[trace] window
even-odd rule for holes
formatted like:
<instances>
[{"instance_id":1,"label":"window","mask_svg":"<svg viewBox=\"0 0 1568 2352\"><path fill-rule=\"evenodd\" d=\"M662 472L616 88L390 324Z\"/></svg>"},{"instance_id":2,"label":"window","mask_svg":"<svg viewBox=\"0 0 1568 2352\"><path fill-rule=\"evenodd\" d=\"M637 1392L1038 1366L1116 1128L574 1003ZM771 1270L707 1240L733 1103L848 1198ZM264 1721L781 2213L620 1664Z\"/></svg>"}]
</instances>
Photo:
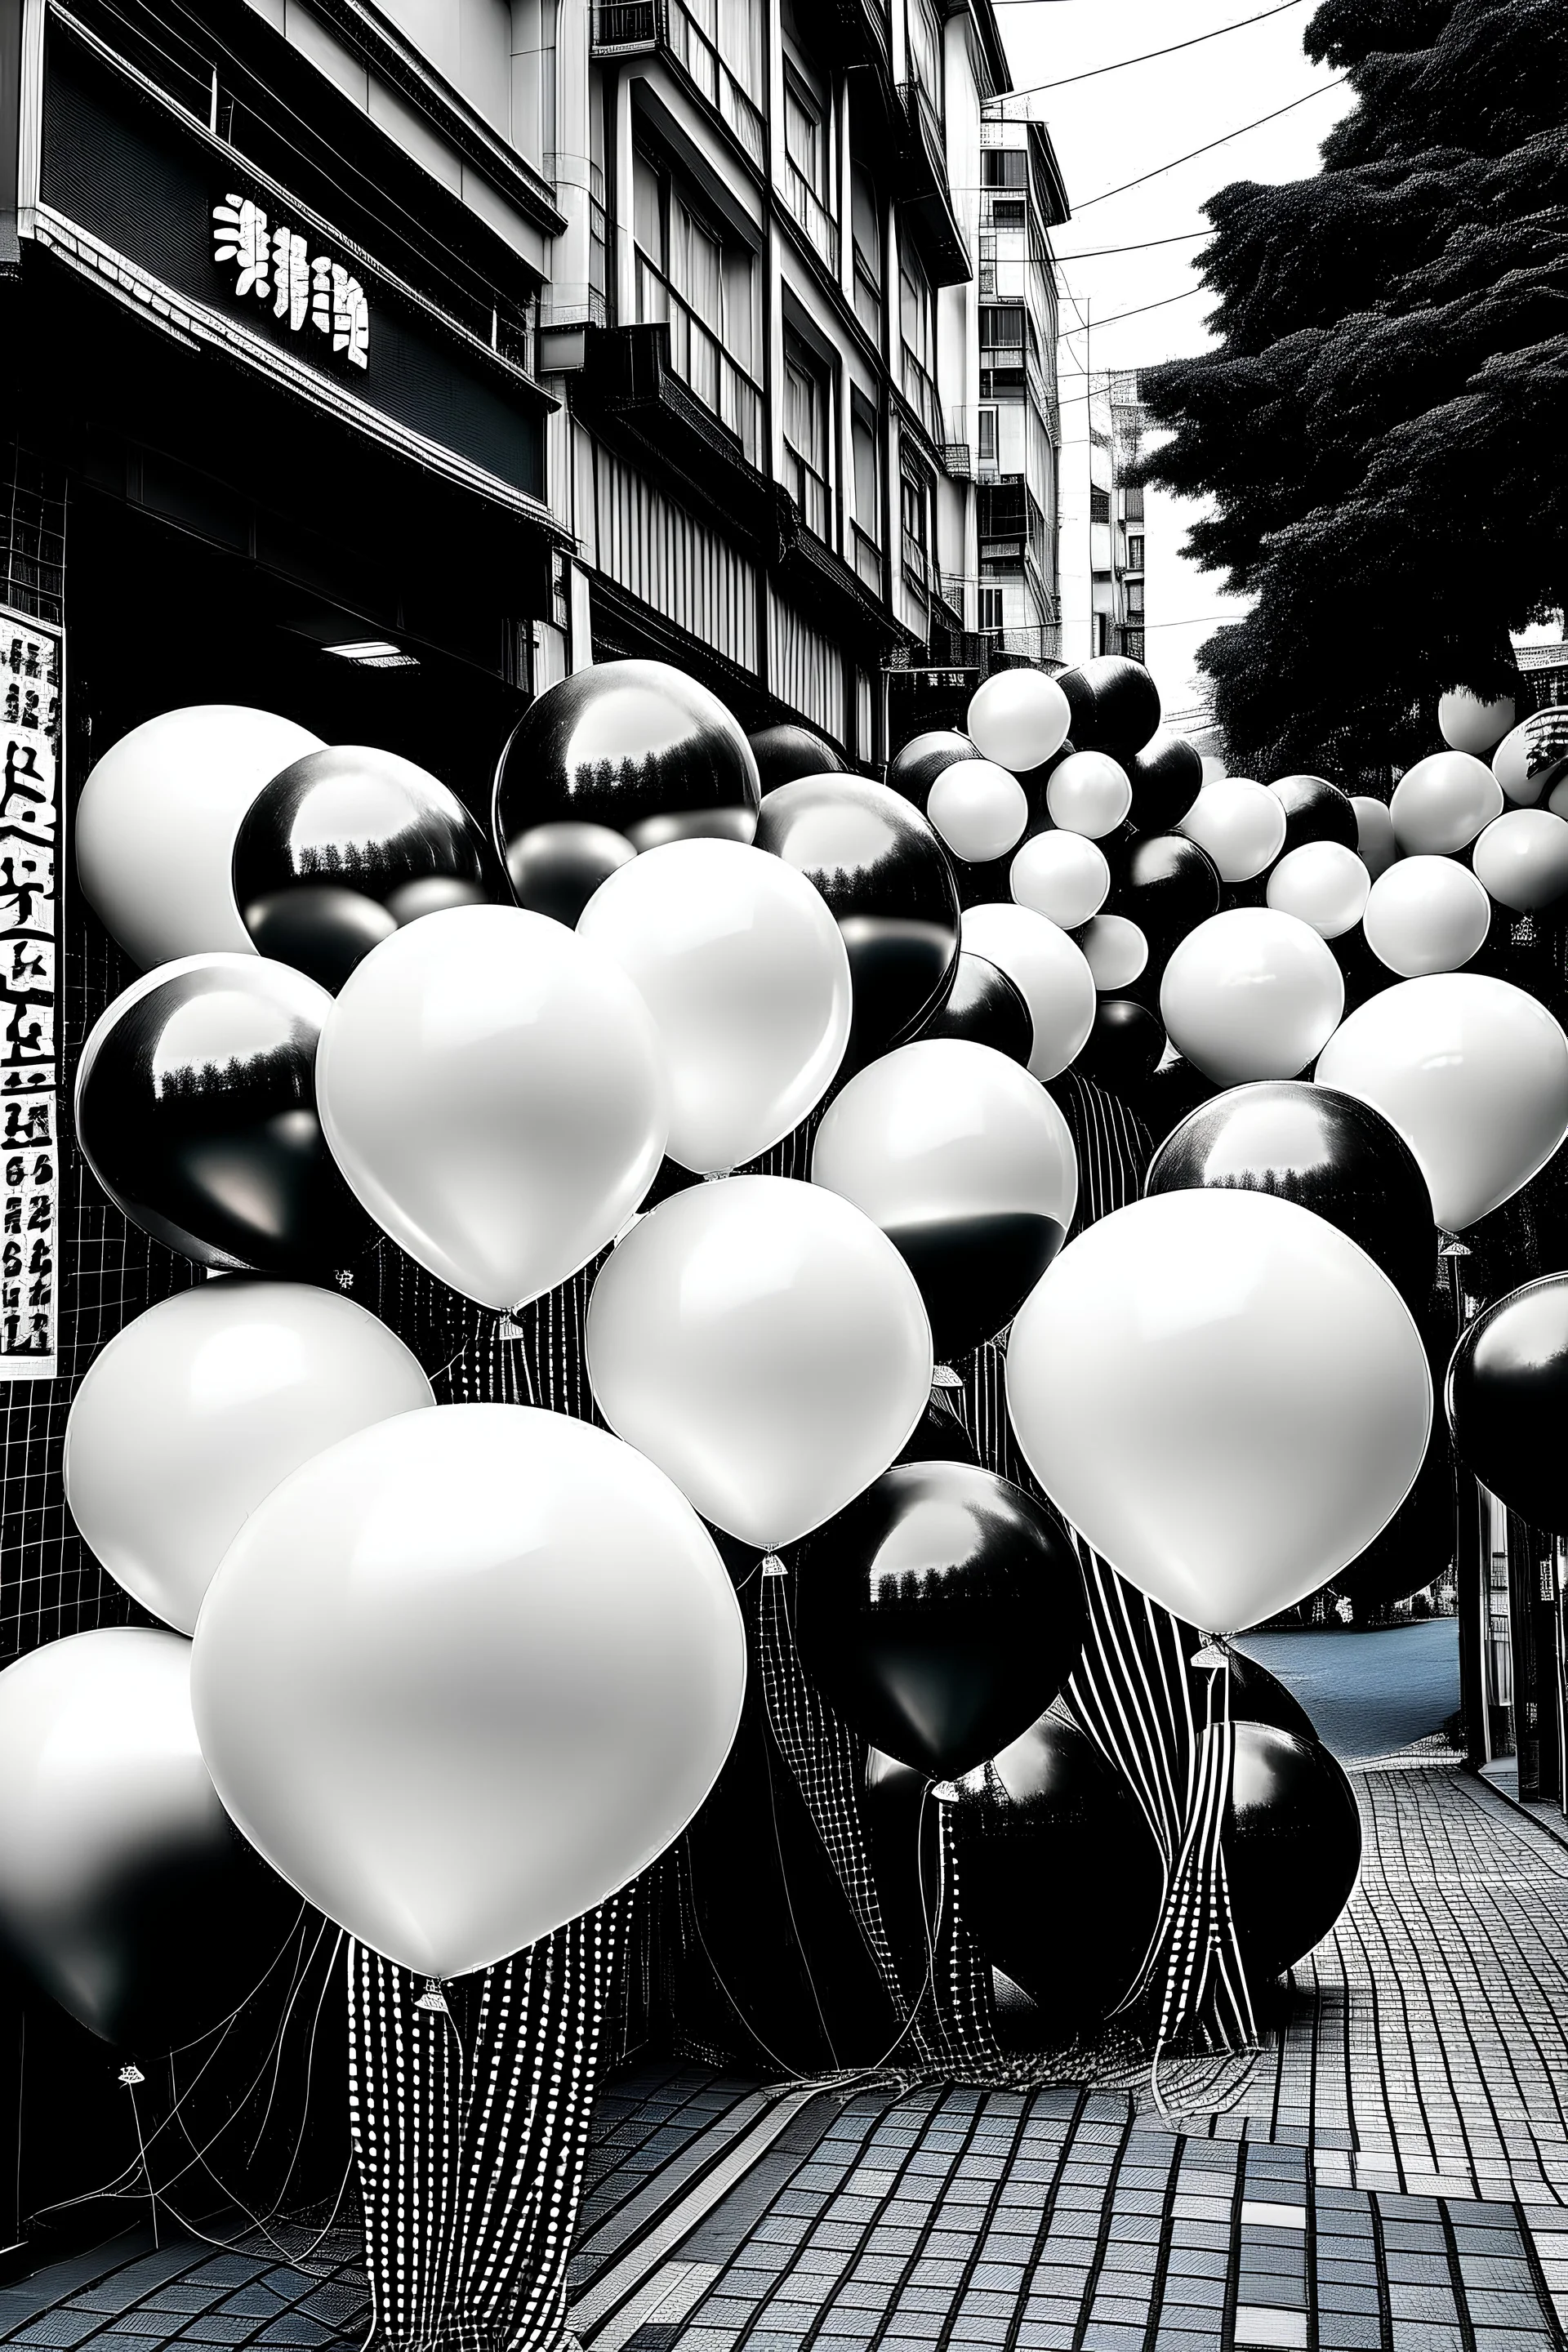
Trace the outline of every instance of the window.
<instances>
[{"instance_id":1,"label":"window","mask_svg":"<svg viewBox=\"0 0 1568 2352\"><path fill-rule=\"evenodd\" d=\"M908 50L913 75L931 100L940 119L943 110L942 38L942 19L933 0L908 0L906 21Z\"/></svg>"},{"instance_id":2,"label":"window","mask_svg":"<svg viewBox=\"0 0 1568 2352\"><path fill-rule=\"evenodd\" d=\"M1144 568L1144 536L1141 533L1130 535L1128 542L1128 569L1141 572Z\"/></svg>"},{"instance_id":3,"label":"window","mask_svg":"<svg viewBox=\"0 0 1568 2352\"><path fill-rule=\"evenodd\" d=\"M826 377L812 356L795 338L786 334L784 345L784 405L785 486L796 500L807 527L820 539L828 539L827 455L828 440L828 389Z\"/></svg>"},{"instance_id":4,"label":"window","mask_svg":"<svg viewBox=\"0 0 1568 2352\"><path fill-rule=\"evenodd\" d=\"M900 478L900 513L903 563L923 587L929 583L931 570L930 556L930 513L932 486L914 468L905 467Z\"/></svg>"},{"instance_id":5,"label":"window","mask_svg":"<svg viewBox=\"0 0 1568 2352\"><path fill-rule=\"evenodd\" d=\"M762 400L751 372L754 347L755 271L752 254L745 245L726 236L658 154L638 145L633 161L633 226L636 258L636 315L638 322L668 324L670 369L739 437L750 463L761 461Z\"/></svg>"},{"instance_id":6,"label":"window","mask_svg":"<svg viewBox=\"0 0 1568 2352\"><path fill-rule=\"evenodd\" d=\"M1110 519L1110 502L1109 490L1097 485L1091 485L1090 495L1090 523L1109 523Z\"/></svg>"},{"instance_id":7,"label":"window","mask_svg":"<svg viewBox=\"0 0 1568 2352\"><path fill-rule=\"evenodd\" d=\"M1127 614L1131 619L1142 620L1144 614L1144 584L1142 580L1127 581L1125 585L1126 605Z\"/></svg>"},{"instance_id":8,"label":"window","mask_svg":"<svg viewBox=\"0 0 1568 2352\"><path fill-rule=\"evenodd\" d=\"M900 323L904 347L929 371L931 364L934 345L931 291L920 260L907 247L900 256Z\"/></svg>"},{"instance_id":9,"label":"window","mask_svg":"<svg viewBox=\"0 0 1568 2352\"><path fill-rule=\"evenodd\" d=\"M996 408L993 405L982 405L977 411L976 458L979 465L994 467L997 464L998 456L998 420Z\"/></svg>"},{"instance_id":10,"label":"window","mask_svg":"<svg viewBox=\"0 0 1568 2352\"><path fill-rule=\"evenodd\" d=\"M1021 198L997 197L993 199L991 206L991 223L994 230L999 232L1023 232L1026 226L1026 214L1025 203Z\"/></svg>"},{"instance_id":11,"label":"window","mask_svg":"<svg viewBox=\"0 0 1568 2352\"><path fill-rule=\"evenodd\" d=\"M854 482L854 520L860 533L875 546L880 544L880 523L879 470L876 415L858 394L852 395L852 443Z\"/></svg>"},{"instance_id":12,"label":"window","mask_svg":"<svg viewBox=\"0 0 1568 2352\"><path fill-rule=\"evenodd\" d=\"M1022 350L1024 340L1024 312L1021 304L994 304L982 307L979 313L979 338L982 350L1007 347Z\"/></svg>"},{"instance_id":13,"label":"window","mask_svg":"<svg viewBox=\"0 0 1568 2352\"><path fill-rule=\"evenodd\" d=\"M977 591L977 627L983 632L1000 631L1004 625L1004 591L999 587L980 587Z\"/></svg>"},{"instance_id":14,"label":"window","mask_svg":"<svg viewBox=\"0 0 1568 2352\"><path fill-rule=\"evenodd\" d=\"M658 163L640 147L634 153L633 223L637 266L637 314L639 323L668 318L665 180Z\"/></svg>"},{"instance_id":15,"label":"window","mask_svg":"<svg viewBox=\"0 0 1568 2352\"><path fill-rule=\"evenodd\" d=\"M982 186L987 189L1008 189L1023 191L1026 186L1026 154L1023 149L988 149L982 152Z\"/></svg>"},{"instance_id":16,"label":"window","mask_svg":"<svg viewBox=\"0 0 1568 2352\"><path fill-rule=\"evenodd\" d=\"M826 142L823 133L822 111L816 99L792 67L786 65L784 94L785 150L790 162L820 202L826 200Z\"/></svg>"},{"instance_id":17,"label":"window","mask_svg":"<svg viewBox=\"0 0 1568 2352\"><path fill-rule=\"evenodd\" d=\"M1141 626L1122 629L1123 650L1127 657L1142 662L1145 659L1145 646L1144 631Z\"/></svg>"},{"instance_id":18,"label":"window","mask_svg":"<svg viewBox=\"0 0 1568 2352\"><path fill-rule=\"evenodd\" d=\"M1123 494L1123 518L1129 523L1144 521L1143 490L1142 485L1126 488Z\"/></svg>"},{"instance_id":19,"label":"window","mask_svg":"<svg viewBox=\"0 0 1568 2352\"><path fill-rule=\"evenodd\" d=\"M858 162L851 166L851 215L854 266L854 306L858 319L875 341L880 342L882 305L882 275L880 215L876 187L865 165Z\"/></svg>"}]
</instances>

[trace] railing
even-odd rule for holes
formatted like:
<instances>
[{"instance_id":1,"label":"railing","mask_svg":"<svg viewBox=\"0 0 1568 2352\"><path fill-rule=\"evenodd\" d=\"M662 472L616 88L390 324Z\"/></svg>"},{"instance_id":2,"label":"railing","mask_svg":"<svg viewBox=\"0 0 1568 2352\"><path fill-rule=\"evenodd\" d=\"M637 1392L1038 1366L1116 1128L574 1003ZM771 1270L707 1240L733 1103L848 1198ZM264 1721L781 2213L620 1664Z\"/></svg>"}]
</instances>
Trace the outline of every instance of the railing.
<instances>
[{"instance_id":1,"label":"railing","mask_svg":"<svg viewBox=\"0 0 1568 2352\"><path fill-rule=\"evenodd\" d=\"M591 20L591 48L595 56L621 55L650 50L658 46L659 29L658 0L594 0Z\"/></svg>"},{"instance_id":2,"label":"railing","mask_svg":"<svg viewBox=\"0 0 1568 2352\"><path fill-rule=\"evenodd\" d=\"M761 466L763 403L760 388L731 358L716 334L641 254L637 257L639 319L669 325L669 371L702 405L709 409L736 438L747 464Z\"/></svg>"},{"instance_id":3,"label":"railing","mask_svg":"<svg viewBox=\"0 0 1568 2352\"><path fill-rule=\"evenodd\" d=\"M838 266L838 229L818 195L790 157L783 158L783 175L777 190L790 215L794 218L830 272L837 277Z\"/></svg>"},{"instance_id":4,"label":"railing","mask_svg":"<svg viewBox=\"0 0 1568 2352\"><path fill-rule=\"evenodd\" d=\"M882 562L880 548L875 539L855 522L851 527L855 572L862 583L879 595L882 583Z\"/></svg>"},{"instance_id":5,"label":"railing","mask_svg":"<svg viewBox=\"0 0 1568 2352\"><path fill-rule=\"evenodd\" d=\"M901 383L903 394L932 443L940 445L942 437L942 415L933 380L925 366L906 344L901 349Z\"/></svg>"},{"instance_id":6,"label":"railing","mask_svg":"<svg viewBox=\"0 0 1568 2352\"><path fill-rule=\"evenodd\" d=\"M681 67L706 101L713 108L755 166L761 171L765 159L765 127L763 113L719 53L710 37L679 0L666 0L667 44L671 58Z\"/></svg>"}]
</instances>

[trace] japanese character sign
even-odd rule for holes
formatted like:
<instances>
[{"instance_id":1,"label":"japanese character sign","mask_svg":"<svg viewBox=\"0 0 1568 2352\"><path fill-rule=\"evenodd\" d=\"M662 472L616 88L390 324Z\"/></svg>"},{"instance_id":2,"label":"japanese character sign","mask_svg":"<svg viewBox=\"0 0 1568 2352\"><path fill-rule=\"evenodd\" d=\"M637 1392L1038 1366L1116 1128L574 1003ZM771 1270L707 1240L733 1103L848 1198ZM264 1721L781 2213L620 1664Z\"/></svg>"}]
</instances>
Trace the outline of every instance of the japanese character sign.
<instances>
[{"instance_id":1,"label":"japanese character sign","mask_svg":"<svg viewBox=\"0 0 1568 2352\"><path fill-rule=\"evenodd\" d=\"M354 367L368 369L370 313L363 285L343 264L322 255L310 256L304 236L287 224L274 221L256 201L232 192L213 208L213 258L219 268L235 272L233 290L237 300L255 299L294 333L309 328Z\"/></svg>"},{"instance_id":2,"label":"japanese character sign","mask_svg":"<svg viewBox=\"0 0 1568 2352\"><path fill-rule=\"evenodd\" d=\"M53 1378L57 1372L58 1298L58 1064L57 1055L59 838L60 645L57 635L19 614L0 608L0 1379Z\"/></svg>"}]
</instances>

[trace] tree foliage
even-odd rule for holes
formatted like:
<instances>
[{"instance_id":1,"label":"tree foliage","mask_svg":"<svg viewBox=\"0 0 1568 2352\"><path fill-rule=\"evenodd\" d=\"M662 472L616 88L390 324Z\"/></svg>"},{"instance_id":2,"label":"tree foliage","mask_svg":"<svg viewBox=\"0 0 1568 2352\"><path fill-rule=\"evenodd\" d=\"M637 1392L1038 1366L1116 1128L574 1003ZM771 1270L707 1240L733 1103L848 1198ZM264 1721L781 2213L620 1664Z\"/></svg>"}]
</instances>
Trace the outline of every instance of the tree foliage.
<instances>
[{"instance_id":1,"label":"tree foliage","mask_svg":"<svg viewBox=\"0 0 1568 2352\"><path fill-rule=\"evenodd\" d=\"M1140 393L1169 436L1142 467L1144 478L1208 504L1188 551L1256 600L1250 617L1208 639L1198 657L1214 680L1216 717L1239 763L1264 776L1301 768L1369 781L1435 747L1435 699L1450 684L1495 693L1512 675L1508 635L1568 602L1568 6L1563 0L1321 0L1305 33L1308 54L1349 76L1360 102L1324 141L1321 172L1295 184L1227 185L1206 206L1215 233L1199 263L1215 301L1216 348L1141 374Z\"/></svg>"}]
</instances>

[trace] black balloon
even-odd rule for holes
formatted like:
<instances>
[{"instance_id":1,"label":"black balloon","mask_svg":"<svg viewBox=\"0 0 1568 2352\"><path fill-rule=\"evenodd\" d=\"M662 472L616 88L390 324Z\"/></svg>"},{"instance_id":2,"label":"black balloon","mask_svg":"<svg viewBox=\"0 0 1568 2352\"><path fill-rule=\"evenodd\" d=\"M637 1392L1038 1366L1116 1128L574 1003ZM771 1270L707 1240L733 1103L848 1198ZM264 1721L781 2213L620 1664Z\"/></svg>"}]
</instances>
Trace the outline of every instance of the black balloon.
<instances>
[{"instance_id":1,"label":"black balloon","mask_svg":"<svg viewBox=\"0 0 1568 2352\"><path fill-rule=\"evenodd\" d=\"M1163 961L1182 938L1220 910L1222 887L1218 872L1205 850L1179 834L1163 832L1121 840L1107 853L1112 878L1107 908L1137 923L1150 943L1152 953Z\"/></svg>"},{"instance_id":2,"label":"black balloon","mask_svg":"<svg viewBox=\"0 0 1568 2352\"><path fill-rule=\"evenodd\" d=\"M762 802L755 838L756 847L773 853L809 877L836 918L847 951L852 982L853 1020L840 1077L914 1035L945 1001L958 969L959 905L953 873L941 842L925 818L894 790L858 776L832 773L802 778L772 790Z\"/></svg>"},{"instance_id":3,"label":"black balloon","mask_svg":"<svg viewBox=\"0 0 1568 2352\"><path fill-rule=\"evenodd\" d=\"M1337 1090L1300 1080L1268 1080L1236 1087L1194 1109L1158 1148L1145 1180L1146 1195L1216 1187L1268 1192L1310 1210L1342 1231L1379 1265L1410 1305L1422 1307L1430 1293L1436 1244L1434 1213L1426 1181L1411 1150L1394 1128L1372 1107Z\"/></svg>"},{"instance_id":4,"label":"black balloon","mask_svg":"<svg viewBox=\"0 0 1568 2352\"><path fill-rule=\"evenodd\" d=\"M947 1401L951 1391L934 1387L920 1421L897 1458L899 1464L950 1462L979 1466L978 1454L953 1404Z\"/></svg>"},{"instance_id":5,"label":"black balloon","mask_svg":"<svg viewBox=\"0 0 1568 2352\"><path fill-rule=\"evenodd\" d=\"M194 959L166 978L156 971L137 982L111 1004L87 1040L77 1076L78 1139L92 1172L120 1210L160 1242L208 1267L288 1276L343 1266L370 1238L372 1228L331 1158L317 1115L314 1079L316 1050L331 999L294 968L268 960L217 954Z\"/></svg>"},{"instance_id":6,"label":"black balloon","mask_svg":"<svg viewBox=\"0 0 1568 2352\"><path fill-rule=\"evenodd\" d=\"M626 835L606 825L577 822L542 823L520 835L508 846L508 878L518 906L573 927L600 884L637 854Z\"/></svg>"},{"instance_id":7,"label":"black balloon","mask_svg":"<svg viewBox=\"0 0 1568 2352\"><path fill-rule=\"evenodd\" d=\"M1066 1227L1058 1219L1038 1211L952 1210L883 1221L882 1227L915 1276L929 1319L937 1361L948 1365L1005 1329L1066 1241Z\"/></svg>"},{"instance_id":8,"label":"black balloon","mask_svg":"<svg viewBox=\"0 0 1568 2352\"><path fill-rule=\"evenodd\" d=\"M1144 665L1121 656L1100 656L1058 675L1056 681L1068 698L1070 713L1069 734L1079 748L1102 751L1123 762L1150 742L1160 724L1161 709L1158 688Z\"/></svg>"},{"instance_id":9,"label":"black balloon","mask_svg":"<svg viewBox=\"0 0 1568 2352\"><path fill-rule=\"evenodd\" d=\"M1228 1652L1230 1685L1229 1704L1233 1721L1262 1724L1275 1727L1308 1742L1316 1742L1317 1731L1306 1711L1284 1684L1262 1665L1233 1647ZM1194 1648L1202 1637L1194 1631Z\"/></svg>"},{"instance_id":10,"label":"black balloon","mask_svg":"<svg viewBox=\"0 0 1568 2352\"><path fill-rule=\"evenodd\" d=\"M582 841L550 845L536 874L525 843L539 827L584 826L621 834L637 852L681 837L716 835L750 844L754 831L761 788L755 759L741 726L716 696L680 671L658 661L619 660L591 665L553 685L529 707L503 749L494 783L493 834L521 902L550 913L579 893L591 876L605 878L609 845Z\"/></svg>"},{"instance_id":11,"label":"black balloon","mask_svg":"<svg viewBox=\"0 0 1568 2352\"><path fill-rule=\"evenodd\" d=\"M846 772L847 763L840 753L823 739L801 725L784 723L753 731L747 737L758 769L761 790L764 794L784 783L801 778Z\"/></svg>"},{"instance_id":12,"label":"black balloon","mask_svg":"<svg viewBox=\"0 0 1568 2352\"><path fill-rule=\"evenodd\" d=\"M1447 1433L1440 1420L1435 1423L1423 1464L1413 1488L1393 1518L1367 1548L1332 1580L1334 1590L1350 1601L1357 1617L1413 1595L1444 1574L1453 1560L1456 1534L1456 1496L1453 1462Z\"/></svg>"},{"instance_id":13,"label":"black balloon","mask_svg":"<svg viewBox=\"0 0 1568 2352\"><path fill-rule=\"evenodd\" d=\"M1037 2004L1041 2038L1062 2042L1113 2011L1136 1977L1158 1922L1163 1882L1157 1848L1131 1791L1080 1728L1047 1714L963 1784L951 1811L959 1864L961 1917L983 1956Z\"/></svg>"},{"instance_id":14,"label":"black balloon","mask_svg":"<svg viewBox=\"0 0 1568 2352\"><path fill-rule=\"evenodd\" d=\"M1166 1034L1161 1022L1149 1007L1130 997L1100 997L1092 1030L1072 1067L1115 1092L1134 1093L1149 1082L1166 1047Z\"/></svg>"},{"instance_id":15,"label":"black balloon","mask_svg":"<svg viewBox=\"0 0 1568 2352\"><path fill-rule=\"evenodd\" d=\"M961 761L975 761L981 756L970 738L953 730L942 730L923 732L906 742L890 761L886 777L889 786L924 813L932 782L947 768Z\"/></svg>"},{"instance_id":16,"label":"black balloon","mask_svg":"<svg viewBox=\"0 0 1568 2352\"><path fill-rule=\"evenodd\" d=\"M1568 1273L1553 1273L1526 1284L1488 1307L1467 1328L1453 1353L1445 1391L1448 1423L1458 1456L1481 1482L1532 1527L1557 1535L1568 1535Z\"/></svg>"},{"instance_id":17,"label":"black balloon","mask_svg":"<svg viewBox=\"0 0 1568 2352\"><path fill-rule=\"evenodd\" d=\"M1041 1713L1071 1674L1087 1623L1079 1569L1070 1547L1051 1517L1023 1491L991 1473L952 1461L896 1466L803 1544L796 1556L798 1648L806 1671L859 1733L877 1747L937 1780L952 1779L987 1758Z\"/></svg>"},{"instance_id":18,"label":"black balloon","mask_svg":"<svg viewBox=\"0 0 1568 2352\"><path fill-rule=\"evenodd\" d=\"M1274 781L1268 788L1281 801L1286 812L1286 835L1281 856L1310 841L1328 840L1355 850L1360 834L1355 811L1348 796L1326 779L1300 772Z\"/></svg>"},{"instance_id":19,"label":"black balloon","mask_svg":"<svg viewBox=\"0 0 1568 2352\"><path fill-rule=\"evenodd\" d=\"M1159 729L1138 751L1129 754L1123 762L1132 791L1131 822L1142 833L1166 833L1185 816L1201 791L1203 777L1202 757L1188 740L1167 729Z\"/></svg>"},{"instance_id":20,"label":"black balloon","mask_svg":"<svg viewBox=\"0 0 1568 2352\"><path fill-rule=\"evenodd\" d=\"M1026 1066L1034 1047L1033 1022L1026 1000L1011 978L984 958L966 950L961 952L952 989L943 1005L922 1025L921 1036L955 1038L985 1045Z\"/></svg>"},{"instance_id":21,"label":"black balloon","mask_svg":"<svg viewBox=\"0 0 1568 2352\"><path fill-rule=\"evenodd\" d=\"M1241 1721L1234 1726L1234 1766L1223 1841L1232 1909L1244 1966L1254 1987L1290 1968L1329 1934L1353 1890L1361 1859L1362 1832L1355 1796L1345 1773L1326 1748L1268 1725Z\"/></svg>"},{"instance_id":22,"label":"black balloon","mask_svg":"<svg viewBox=\"0 0 1568 2352\"><path fill-rule=\"evenodd\" d=\"M331 746L308 753L275 776L253 803L237 831L233 863L233 888L243 921L260 954L294 966L334 992L375 943L406 922L446 908L505 901L508 894L492 845L455 794L427 772L395 753L359 746Z\"/></svg>"}]
</instances>

